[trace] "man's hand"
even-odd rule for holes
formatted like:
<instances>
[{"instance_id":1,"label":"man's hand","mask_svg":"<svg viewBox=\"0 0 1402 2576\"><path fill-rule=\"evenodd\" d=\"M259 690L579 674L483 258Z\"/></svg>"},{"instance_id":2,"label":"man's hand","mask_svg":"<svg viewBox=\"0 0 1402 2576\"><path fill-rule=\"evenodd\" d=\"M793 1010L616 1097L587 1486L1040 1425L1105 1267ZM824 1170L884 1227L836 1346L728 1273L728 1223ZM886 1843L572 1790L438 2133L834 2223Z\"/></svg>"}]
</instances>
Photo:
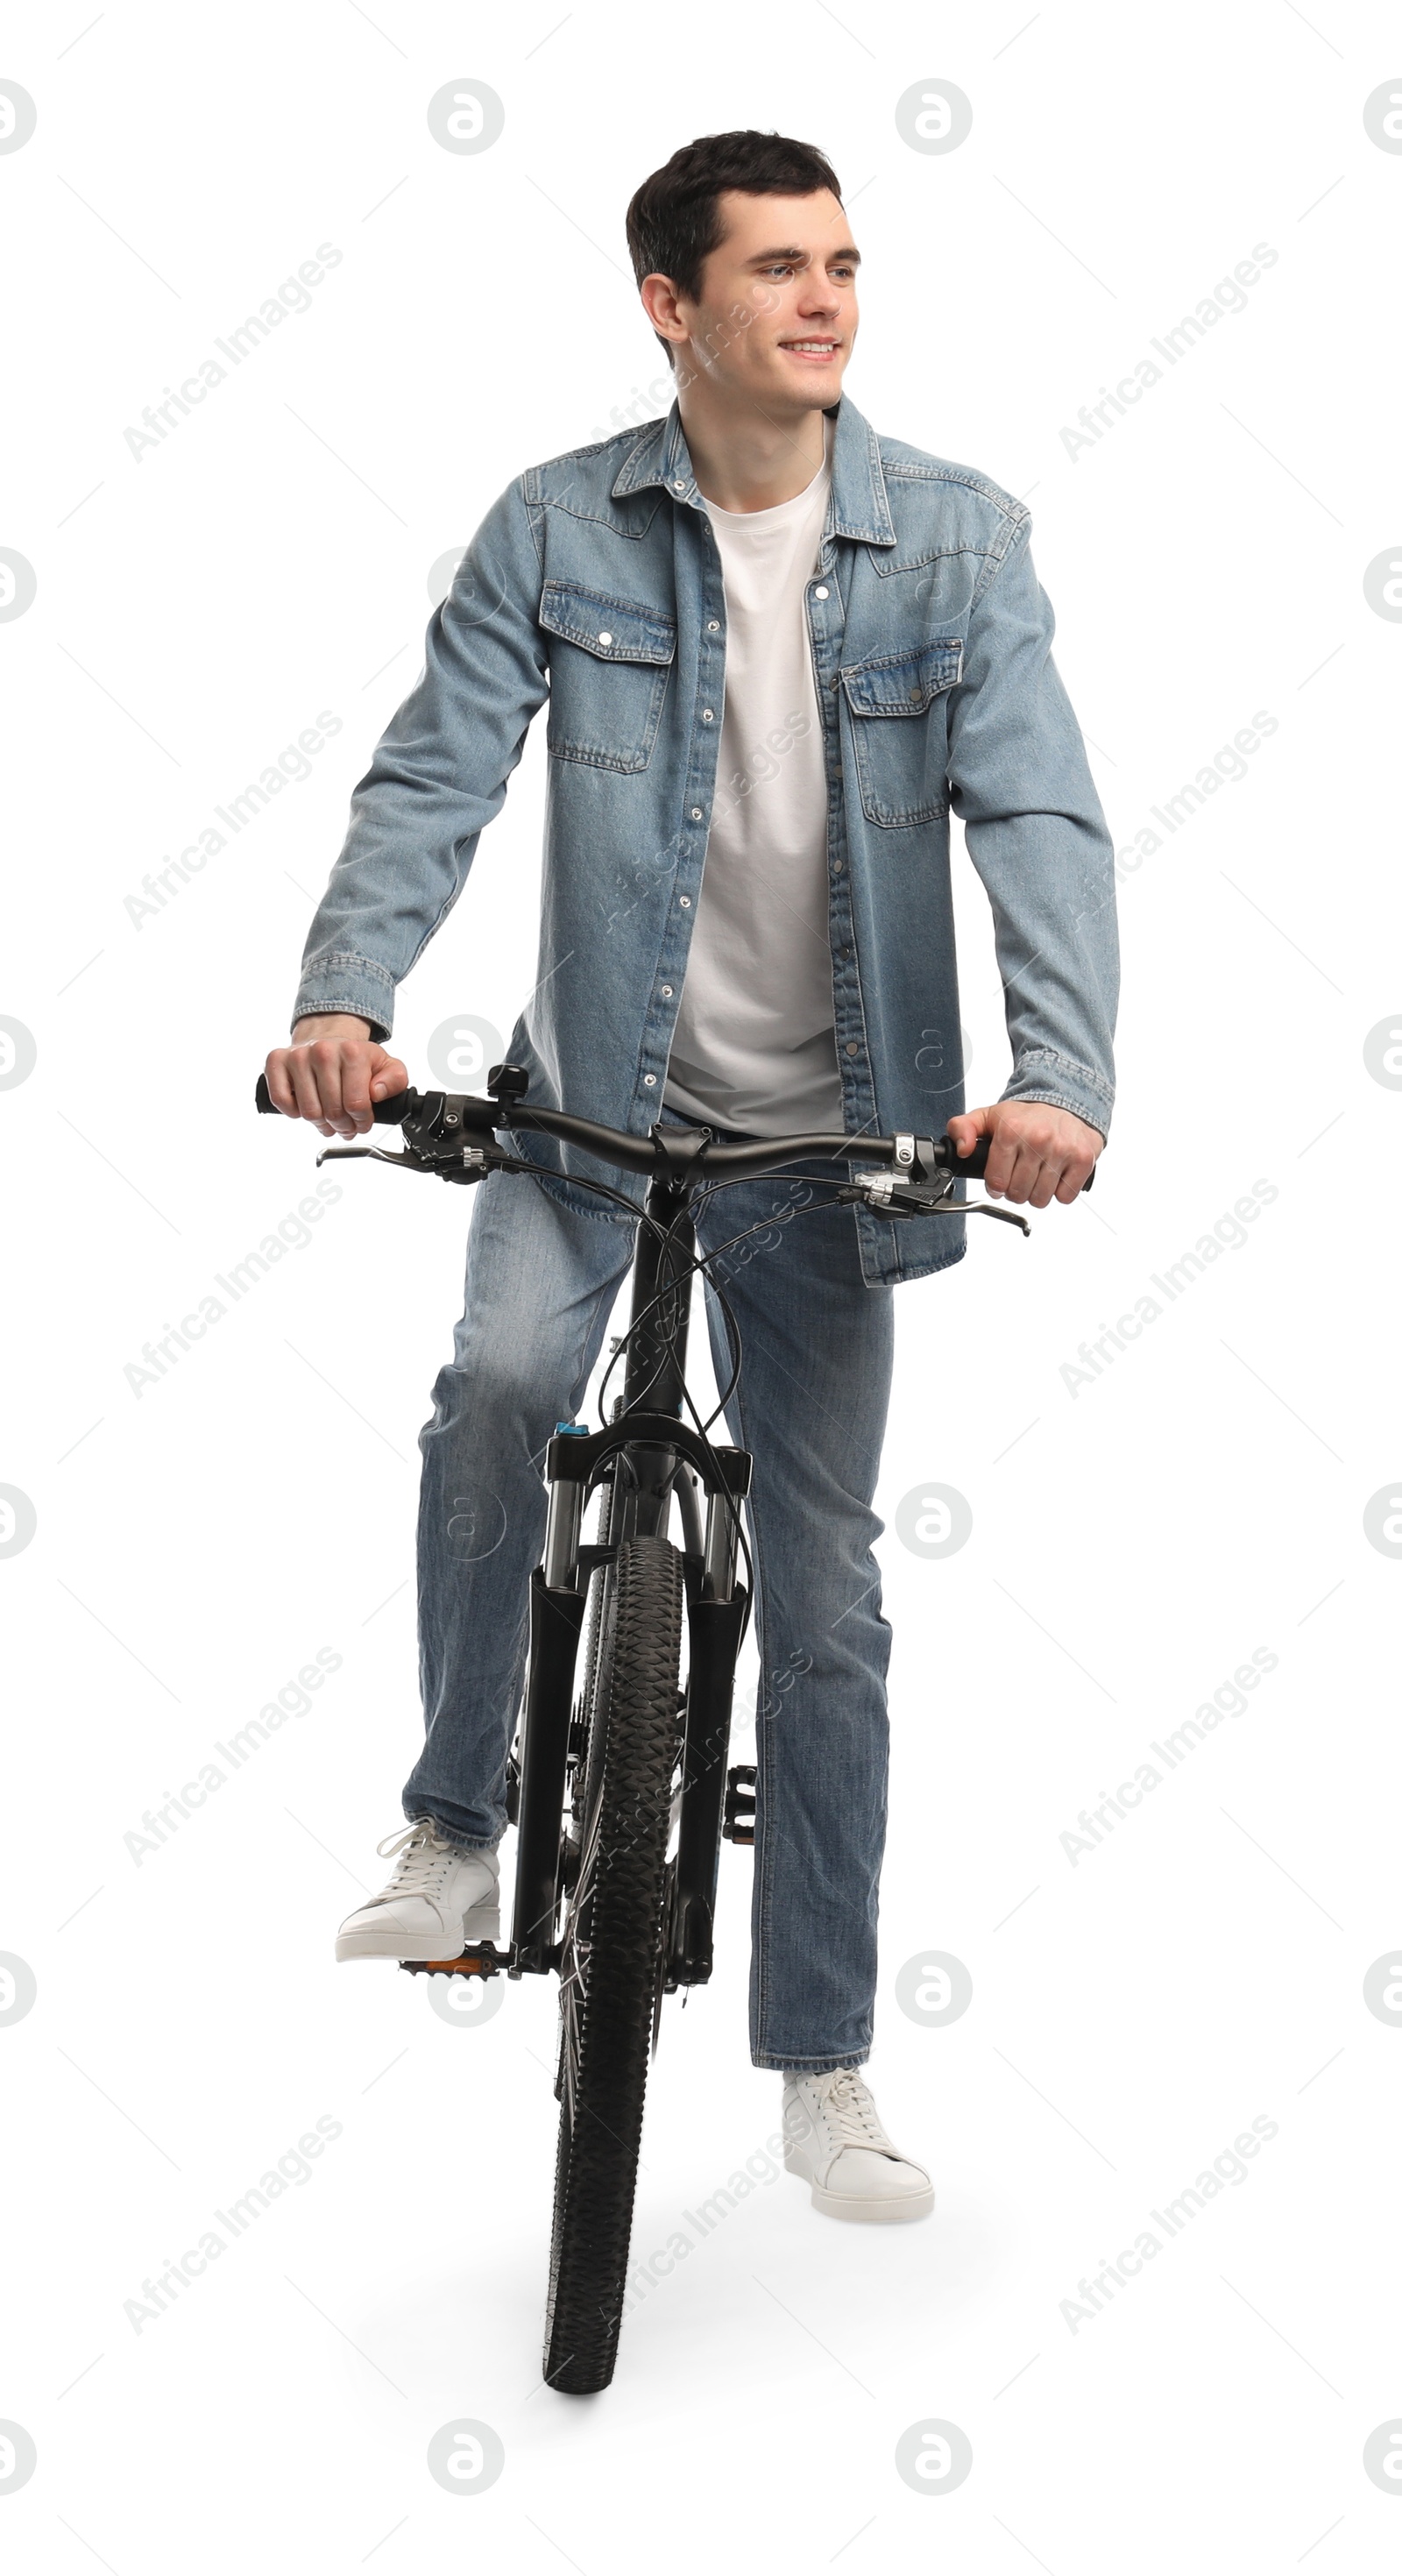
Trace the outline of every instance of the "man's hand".
<instances>
[{"instance_id":1,"label":"man's hand","mask_svg":"<svg viewBox=\"0 0 1402 2576\"><path fill-rule=\"evenodd\" d=\"M305 1017L295 1025L292 1045L270 1051L265 1069L270 1096L282 1115L313 1121L321 1135L347 1138L367 1132L373 1124L372 1104L407 1088L407 1068L370 1037L370 1023L353 1015L330 1014Z\"/></svg>"},{"instance_id":2,"label":"man's hand","mask_svg":"<svg viewBox=\"0 0 1402 2576\"><path fill-rule=\"evenodd\" d=\"M981 1136L991 1140L984 1186L989 1196L1045 1209L1053 1199L1068 1204L1079 1194L1105 1143L1100 1131L1069 1112L1047 1104L1013 1099L960 1114L949 1120L947 1130L961 1155L967 1155Z\"/></svg>"}]
</instances>

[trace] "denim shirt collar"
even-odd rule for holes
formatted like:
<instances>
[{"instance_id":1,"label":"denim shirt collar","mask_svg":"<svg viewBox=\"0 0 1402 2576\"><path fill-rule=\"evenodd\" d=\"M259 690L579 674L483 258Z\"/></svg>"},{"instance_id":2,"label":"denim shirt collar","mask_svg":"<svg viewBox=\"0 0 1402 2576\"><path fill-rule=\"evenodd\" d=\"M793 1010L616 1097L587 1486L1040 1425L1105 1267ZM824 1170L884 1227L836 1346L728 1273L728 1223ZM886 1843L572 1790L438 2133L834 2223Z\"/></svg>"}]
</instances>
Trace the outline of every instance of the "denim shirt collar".
<instances>
[{"instance_id":1,"label":"denim shirt collar","mask_svg":"<svg viewBox=\"0 0 1402 2576\"><path fill-rule=\"evenodd\" d=\"M835 407L832 492L825 534L883 546L896 544L875 432L845 395ZM649 487L662 486L680 503L701 504L676 400L663 420L648 425L626 457L611 489L616 500Z\"/></svg>"}]
</instances>

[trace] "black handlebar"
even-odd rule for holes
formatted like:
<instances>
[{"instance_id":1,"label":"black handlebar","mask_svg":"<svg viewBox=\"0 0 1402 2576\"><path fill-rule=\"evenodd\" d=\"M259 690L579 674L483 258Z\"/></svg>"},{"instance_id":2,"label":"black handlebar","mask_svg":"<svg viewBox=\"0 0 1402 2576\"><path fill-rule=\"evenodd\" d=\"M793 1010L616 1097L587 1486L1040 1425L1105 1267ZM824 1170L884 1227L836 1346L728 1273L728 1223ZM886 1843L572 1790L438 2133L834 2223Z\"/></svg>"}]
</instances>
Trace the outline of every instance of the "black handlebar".
<instances>
[{"instance_id":1,"label":"black handlebar","mask_svg":"<svg viewBox=\"0 0 1402 2576\"><path fill-rule=\"evenodd\" d=\"M440 1092L421 1093L411 1086L372 1105L375 1124L415 1123L451 1152L471 1137L490 1138L499 1130L532 1130L573 1144L611 1165L656 1177L668 1164L653 1137L630 1134L565 1112L527 1106L516 1091L489 1098ZM895 1136L857 1136L828 1132L734 1142L712 1142L705 1149L704 1167L707 1176L734 1179L776 1171L792 1162L822 1159L885 1168L915 1180L948 1170L965 1181L985 1178L991 1140L981 1137L967 1156L961 1156L948 1135L936 1139ZM264 1075L258 1077L254 1099L260 1115L279 1115ZM913 1143L918 1162L911 1171L909 1149ZM1089 1190L1095 1178L1093 1169L1081 1187ZM525 1075L516 1072L515 1080L524 1089Z\"/></svg>"},{"instance_id":2,"label":"black handlebar","mask_svg":"<svg viewBox=\"0 0 1402 2576\"><path fill-rule=\"evenodd\" d=\"M657 1168L657 1152L650 1138L627 1134L565 1112L531 1108L520 1100L504 1101L467 1095L423 1094L410 1087L371 1106L375 1124L401 1124L443 1101L456 1113L462 1135L490 1135L500 1129L530 1129L573 1143L615 1164L652 1174ZM900 1147L897 1137L861 1137L829 1132L709 1145L705 1157L706 1172L734 1177L801 1159L830 1158L895 1168ZM990 1139L981 1138L967 1157L958 1156L949 1137L934 1140L933 1161L937 1169L952 1169L967 1180L984 1178ZM270 1096L265 1075L258 1076L255 1103L260 1114L280 1114Z\"/></svg>"}]
</instances>

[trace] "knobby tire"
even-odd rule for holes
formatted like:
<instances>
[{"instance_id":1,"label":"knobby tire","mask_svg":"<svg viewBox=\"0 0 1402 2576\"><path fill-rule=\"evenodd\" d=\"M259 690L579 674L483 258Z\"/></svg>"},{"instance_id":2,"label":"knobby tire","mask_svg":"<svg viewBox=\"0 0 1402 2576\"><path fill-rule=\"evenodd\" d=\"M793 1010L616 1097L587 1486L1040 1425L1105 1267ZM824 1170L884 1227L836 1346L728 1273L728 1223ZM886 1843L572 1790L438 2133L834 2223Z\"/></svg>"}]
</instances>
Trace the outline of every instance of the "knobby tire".
<instances>
[{"instance_id":1,"label":"knobby tire","mask_svg":"<svg viewBox=\"0 0 1402 2576\"><path fill-rule=\"evenodd\" d=\"M591 1718L580 1870L566 1926L561 1971L560 2118L543 2376L559 2391L582 2394L602 2390L613 2377L624 2296L647 2075L664 1933L665 1875L673 1775L680 1739L678 1681L684 1602L682 1557L668 1540L646 1536L622 1544L604 1590L586 1693Z\"/></svg>"}]
</instances>

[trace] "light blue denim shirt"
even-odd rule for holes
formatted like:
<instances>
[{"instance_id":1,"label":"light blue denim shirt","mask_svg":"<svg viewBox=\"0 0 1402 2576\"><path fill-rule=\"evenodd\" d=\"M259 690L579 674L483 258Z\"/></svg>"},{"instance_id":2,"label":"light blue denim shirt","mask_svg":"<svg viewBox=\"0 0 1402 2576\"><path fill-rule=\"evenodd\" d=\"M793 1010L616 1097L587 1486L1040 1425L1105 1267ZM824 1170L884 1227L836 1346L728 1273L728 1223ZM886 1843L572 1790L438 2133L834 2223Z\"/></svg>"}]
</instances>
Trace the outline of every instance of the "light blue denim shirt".
<instances>
[{"instance_id":1,"label":"light blue denim shirt","mask_svg":"<svg viewBox=\"0 0 1402 2576\"><path fill-rule=\"evenodd\" d=\"M537 980L506 1049L530 1073L529 1099L644 1134L658 1116L702 877L723 713L726 616L722 570L675 403L667 417L527 470L489 510L427 632L424 674L391 721L353 795L347 838L309 932L293 1016L348 1011L390 1037L395 990L458 901L483 828L499 810L531 720L547 697L548 796ZM1118 968L1112 847L1075 718L1051 653L1054 617L1030 561L1028 510L981 474L876 434L845 395L837 406L830 503L807 608L829 783L828 888L836 1036L847 1131L939 1133L965 1102L948 849L952 808L993 909L1013 1066L1003 1097L1052 1102L1108 1132ZM962 1219L882 1219L854 1209L867 1281L894 1282L941 1268L963 1252ZM536 1135L514 1143L547 1172L605 1177L591 1159ZM603 1203L560 1182L565 1197L596 1213ZM606 1176L640 1201L643 1183Z\"/></svg>"}]
</instances>

